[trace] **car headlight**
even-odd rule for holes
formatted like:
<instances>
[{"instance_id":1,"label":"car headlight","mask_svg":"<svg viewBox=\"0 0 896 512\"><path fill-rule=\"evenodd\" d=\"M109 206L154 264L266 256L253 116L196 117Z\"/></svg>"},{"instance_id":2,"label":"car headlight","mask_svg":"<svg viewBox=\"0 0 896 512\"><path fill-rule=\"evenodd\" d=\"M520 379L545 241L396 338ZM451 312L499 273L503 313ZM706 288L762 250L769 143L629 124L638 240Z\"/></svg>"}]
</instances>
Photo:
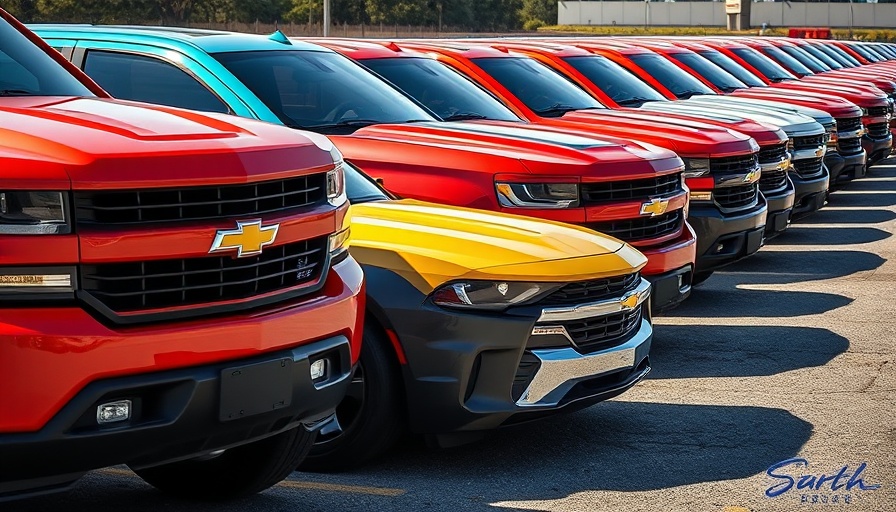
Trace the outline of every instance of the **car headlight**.
<instances>
[{"instance_id":1,"label":"car headlight","mask_svg":"<svg viewBox=\"0 0 896 512\"><path fill-rule=\"evenodd\" d=\"M327 196L329 204L338 207L344 204L347 200L345 184L345 177L344 173L343 162L339 160L333 170L329 171L326 178Z\"/></svg>"},{"instance_id":2,"label":"car headlight","mask_svg":"<svg viewBox=\"0 0 896 512\"><path fill-rule=\"evenodd\" d=\"M575 183L513 183L497 182L496 186L499 202L504 207L539 208L567 208L579 206L579 186Z\"/></svg>"},{"instance_id":3,"label":"car headlight","mask_svg":"<svg viewBox=\"0 0 896 512\"><path fill-rule=\"evenodd\" d=\"M345 257L348 251L350 236L350 228L347 227L329 236L329 250L331 261L335 262Z\"/></svg>"},{"instance_id":4,"label":"car headlight","mask_svg":"<svg viewBox=\"0 0 896 512\"><path fill-rule=\"evenodd\" d=\"M685 169L683 175L686 178L692 178L706 176L710 174L710 160L707 158L682 158L685 165Z\"/></svg>"},{"instance_id":5,"label":"car headlight","mask_svg":"<svg viewBox=\"0 0 896 512\"><path fill-rule=\"evenodd\" d=\"M67 222L66 205L63 192L39 191L13 191L0 189L0 234L27 234L31 235L50 234L63 234L71 231Z\"/></svg>"},{"instance_id":6,"label":"car headlight","mask_svg":"<svg viewBox=\"0 0 896 512\"><path fill-rule=\"evenodd\" d=\"M444 285L435 290L431 295L433 303L444 307L495 310L501 310L513 305L518 305L542 296L562 286L561 284L532 283L505 281L461 281Z\"/></svg>"}]
</instances>

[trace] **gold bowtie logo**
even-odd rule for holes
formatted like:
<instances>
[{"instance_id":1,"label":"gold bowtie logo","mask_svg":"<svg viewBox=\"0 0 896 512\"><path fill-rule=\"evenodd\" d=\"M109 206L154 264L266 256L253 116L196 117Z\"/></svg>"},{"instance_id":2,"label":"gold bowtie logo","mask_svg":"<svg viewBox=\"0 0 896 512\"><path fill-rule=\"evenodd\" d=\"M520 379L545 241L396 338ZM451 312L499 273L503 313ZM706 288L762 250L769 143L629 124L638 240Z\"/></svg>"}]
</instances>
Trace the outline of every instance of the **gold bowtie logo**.
<instances>
[{"instance_id":1,"label":"gold bowtie logo","mask_svg":"<svg viewBox=\"0 0 896 512\"><path fill-rule=\"evenodd\" d=\"M669 199L651 199L650 201L642 204L640 210L640 214L644 215L648 214L652 217L664 214L669 206Z\"/></svg>"},{"instance_id":2,"label":"gold bowtie logo","mask_svg":"<svg viewBox=\"0 0 896 512\"><path fill-rule=\"evenodd\" d=\"M262 227L262 221L258 219L250 221L238 221L236 229L218 230L209 252L210 253L222 252L237 249L237 257L246 257L260 254L265 246L272 244L275 240L279 229L279 224L274 224Z\"/></svg>"},{"instance_id":3,"label":"gold bowtie logo","mask_svg":"<svg viewBox=\"0 0 896 512\"><path fill-rule=\"evenodd\" d=\"M633 309L639 304L640 300L640 294L633 294L624 298L621 302L621 306L625 309Z\"/></svg>"},{"instance_id":4,"label":"gold bowtie logo","mask_svg":"<svg viewBox=\"0 0 896 512\"><path fill-rule=\"evenodd\" d=\"M761 170L751 170L743 179L743 183L752 183L760 179L761 175Z\"/></svg>"}]
</instances>

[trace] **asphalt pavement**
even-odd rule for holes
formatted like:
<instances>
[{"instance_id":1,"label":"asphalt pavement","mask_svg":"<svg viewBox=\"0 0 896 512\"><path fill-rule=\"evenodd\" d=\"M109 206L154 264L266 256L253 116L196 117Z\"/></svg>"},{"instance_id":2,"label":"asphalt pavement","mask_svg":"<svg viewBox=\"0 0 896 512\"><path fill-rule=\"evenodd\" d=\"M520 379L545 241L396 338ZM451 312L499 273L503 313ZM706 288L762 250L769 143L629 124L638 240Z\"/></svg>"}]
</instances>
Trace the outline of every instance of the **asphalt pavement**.
<instances>
[{"instance_id":1,"label":"asphalt pavement","mask_svg":"<svg viewBox=\"0 0 896 512\"><path fill-rule=\"evenodd\" d=\"M69 492L3 505L5 511L165 510L170 511L489 511L512 510L577 511L688 511L845 510L882 512L896 510L896 238L896 158L874 168L869 176L833 194L827 207L769 242L759 253L714 275L683 305L657 321L650 378L618 398L575 413L496 432L485 441L453 449L433 450L412 439L388 457L359 471L333 475L297 473L268 492L241 501L208 505L174 500L153 490L125 468L110 468L90 473Z\"/></svg>"}]
</instances>

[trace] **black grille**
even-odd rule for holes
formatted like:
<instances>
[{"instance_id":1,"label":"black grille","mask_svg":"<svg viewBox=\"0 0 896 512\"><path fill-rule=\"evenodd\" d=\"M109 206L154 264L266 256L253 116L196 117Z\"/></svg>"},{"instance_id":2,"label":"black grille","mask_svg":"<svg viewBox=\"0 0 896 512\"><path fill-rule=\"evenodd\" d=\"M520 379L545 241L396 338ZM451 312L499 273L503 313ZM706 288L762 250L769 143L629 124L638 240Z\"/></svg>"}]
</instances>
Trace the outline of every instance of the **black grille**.
<instances>
[{"instance_id":1,"label":"black grille","mask_svg":"<svg viewBox=\"0 0 896 512\"><path fill-rule=\"evenodd\" d=\"M526 351L522 357L514 378L512 386L512 397L514 401L518 401L526 390L540 367L540 361L538 357Z\"/></svg>"},{"instance_id":2,"label":"black grille","mask_svg":"<svg viewBox=\"0 0 896 512\"><path fill-rule=\"evenodd\" d=\"M758 156L758 160L760 164L774 163L778 162L787 155L786 143L775 145L760 149Z\"/></svg>"},{"instance_id":3,"label":"black grille","mask_svg":"<svg viewBox=\"0 0 896 512\"><path fill-rule=\"evenodd\" d=\"M717 204L722 207L728 209L734 209L747 207L753 205L758 198L758 184L745 185L719 188L713 190L713 195Z\"/></svg>"},{"instance_id":4,"label":"black grille","mask_svg":"<svg viewBox=\"0 0 896 512\"><path fill-rule=\"evenodd\" d=\"M850 118L839 118L836 120L837 124L837 131L853 131L862 128L862 122L861 117L854 117Z\"/></svg>"},{"instance_id":5,"label":"black grille","mask_svg":"<svg viewBox=\"0 0 896 512\"><path fill-rule=\"evenodd\" d=\"M824 134L811 136L797 137L792 138L793 143L793 147L795 150L806 149L816 149L824 145Z\"/></svg>"},{"instance_id":6,"label":"black grille","mask_svg":"<svg viewBox=\"0 0 896 512\"><path fill-rule=\"evenodd\" d=\"M868 108L868 116L886 116L889 112L889 106L881 106L877 107L872 107Z\"/></svg>"},{"instance_id":7,"label":"black grille","mask_svg":"<svg viewBox=\"0 0 896 512\"><path fill-rule=\"evenodd\" d=\"M115 313L132 313L149 310L187 306L213 306L218 303L249 298L318 281L325 261L327 237L266 248L260 256L241 258L225 256L87 265L81 266L81 289Z\"/></svg>"},{"instance_id":8,"label":"black grille","mask_svg":"<svg viewBox=\"0 0 896 512\"><path fill-rule=\"evenodd\" d=\"M787 184L787 170L773 170L771 171L763 171L759 183L760 190L764 193L774 192L785 188Z\"/></svg>"},{"instance_id":9,"label":"black grille","mask_svg":"<svg viewBox=\"0 0 896 512\"><path fill-rule=\"evenodd\" d=\"M874 123L867 126L869 137L879 139L887 138L889 134L889 128L888 123Z\"/></svg>"},{"instance_id":10,"label":"black grille","mask_svg":"<svg viewBox=\"0 0 896 512\"><path fill-rule=\"evenodd\" d=\"M756 168L758 164L758 153L752 153L754 154L719 158L714 158L710 159L710 171L714 174L747 173Z\"/></svg>"},{"instance_id":11,"label":"black grille","mask_svg":"<svg viewBox=\"0 0 896 512\"><path fill-rule=\"evenodd\" d=\"M797 174L803 178L813 178L823 174L823 160L820 156L819 158L806 159L796 160L792 162Z\"/></svg>"},{"instance_id":12,"label":"black grille","mask_svg":"<svg viewBox=\"0 0 896 512\"><path fill-rule=\"evenodd\" d=\"M631 310L614 314L571 321L561 323L577 347L584 352L590 352L604 349L619 345L628 341L635 332L640 323L642 315L642 305Z\"/></svg>"},{"instance_id":13,"label":"black grille","mask_svg":"<svg viewBox=\"0 0 896 512\"><path fill-rule=\"evenodd\" d=\"M626 275L571 283L566 285L539 301L538 305L554 305L583 304L618 296L627 290L635 288L640 281L640 272Z\"/></svg>"},{"instance_id":14,"label":"black grille","mask_svg":"<svg viewBox=\"0 0 896 512\"><path fill-rule=\"evenodd\" d=\"M584 203L597 203L619 201L636 199L641 200L673 194L682 190L680 173L675 173L650 178L625 181L616 181L600 183L582 183L582 197Z\"/></svg>"},{"instance_id":15,"label":"black grille","mask_svg":"<svg viewBox=\"0 0 896 512\"><path fill-rule=\"evenodd\" d=\"M862 150L862 145L861 138L857 137L851 137L853 138L838 139L837 144L837 151L844 155L848 155L861 152Z\"/></svg>"},{"instance_id":16,"label":"black grille","mask_svg":"<svg viewBox=\"0 0 896 512\"><path fill-rule=\"evenodd\" d=\"M286 212L300 208L322 204L326 201L326 173L318 173L299 177L241 185L168 189L125 190L94 192L75 192L76 219L79 224L104 225L143 224L220 219L251 215L256 216L278 212Z\"/></svg>"},{"instance_id":17,"label":"black grille","mask_svg":"<svg viewBox=\"0 0 896 512\"><path fill-rule=\"evenodd\" d=\"M588 224L586 227L614 237L626 242L634 242L656 238L676 233L682 228L683 218L681 209L655 217L646 217Z\"/></svg>"}]
</instances>

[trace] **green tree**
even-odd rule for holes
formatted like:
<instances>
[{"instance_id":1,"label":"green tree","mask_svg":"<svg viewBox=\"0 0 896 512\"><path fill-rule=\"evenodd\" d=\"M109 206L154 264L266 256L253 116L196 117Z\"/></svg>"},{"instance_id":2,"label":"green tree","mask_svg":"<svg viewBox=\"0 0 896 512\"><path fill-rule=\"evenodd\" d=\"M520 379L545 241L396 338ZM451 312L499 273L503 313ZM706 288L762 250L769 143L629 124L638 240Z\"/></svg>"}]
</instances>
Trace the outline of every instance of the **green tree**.
<instances>
[{"instance_id":1,"label":"green tree","mask_svg":"<svg viewBox=\"0 0 896 512\"><path fill-rule=\"evenodd\" d=\"M523 27L527 30L533 30L545 25L556 25L558 18L558 5L556 0L522 0L522 7L520 11L520 15Z\"/></svg>"}]
</instances>

